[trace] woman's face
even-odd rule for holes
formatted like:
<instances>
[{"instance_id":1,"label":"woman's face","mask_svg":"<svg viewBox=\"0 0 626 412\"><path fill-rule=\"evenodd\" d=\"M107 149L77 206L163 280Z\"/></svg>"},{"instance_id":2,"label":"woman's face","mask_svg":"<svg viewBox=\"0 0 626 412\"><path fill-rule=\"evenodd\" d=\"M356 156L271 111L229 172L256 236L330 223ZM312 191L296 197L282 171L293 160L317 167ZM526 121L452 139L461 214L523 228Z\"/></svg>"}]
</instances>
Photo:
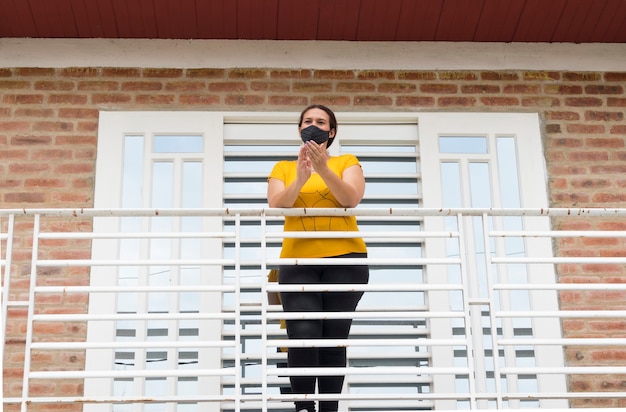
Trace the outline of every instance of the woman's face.
<instances>
[{"instance_id":1,"label":"woman's face","mask_svg":"<svg viewBox=\"0 0 626 412\"><path fill-rule=\"evenodd\" d=\"M326 131L330 131L330 126L329 115L323 110L317 108L313 108L304 113L303 120L299 127L299 131L312 125L314 125L320 129ZM332 138L334 135L334 131L331 131L330 136Z\"/></svg>"}]
</instances>

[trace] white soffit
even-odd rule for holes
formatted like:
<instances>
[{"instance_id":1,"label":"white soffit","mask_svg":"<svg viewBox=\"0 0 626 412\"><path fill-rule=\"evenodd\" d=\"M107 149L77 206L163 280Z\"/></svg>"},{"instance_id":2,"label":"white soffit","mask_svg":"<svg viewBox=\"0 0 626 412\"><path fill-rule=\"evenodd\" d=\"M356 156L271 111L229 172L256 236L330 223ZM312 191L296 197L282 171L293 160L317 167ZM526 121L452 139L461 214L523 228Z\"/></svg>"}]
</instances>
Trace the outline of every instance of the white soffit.
<instances>
[{"instance_id":1,"label":"white soffit","mask_svg":"<svg viewBox=\"0 0 626 412\"><path fill-rule=\"evenodd\" d=\"M0 67L139 67L162 68L255 68L397 70L515 70L626 71L626 44L590 43L583 44L561 43L470 43L440 42L344 42L322 41L211 40L103 39L46 39L2 38L0 42Z\"/></svg>"}]
</instances>

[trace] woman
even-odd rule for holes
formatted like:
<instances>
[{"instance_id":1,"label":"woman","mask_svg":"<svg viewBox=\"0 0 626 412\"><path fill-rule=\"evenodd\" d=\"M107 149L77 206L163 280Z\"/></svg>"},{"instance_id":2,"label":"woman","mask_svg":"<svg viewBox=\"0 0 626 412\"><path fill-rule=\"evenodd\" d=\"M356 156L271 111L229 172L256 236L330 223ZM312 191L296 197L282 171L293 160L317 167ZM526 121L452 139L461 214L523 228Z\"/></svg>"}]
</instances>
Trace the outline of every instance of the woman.
<instances>
[{"instance_id":1,"label":"woman","mask_svg":"<svg viewBox=\"0 0 626 412\"><path fill-rule=\"evenodd\" d=\"M348 154L331 157L327 151L337 134L337 123L334 113L327 107L320 105L311 105L301 113L298 128L303 143L296 161L279 161L274 167L268 179L268 203L271 208L355 208L364 196L365 182L362 169L357 158ZM368 282L369 270L367 265L283 265L279 267L279 284L364 284ZM306 239L284 238L280 258L324 258L328 257L355 258L367 257L366 245L361 238L346 238ZM347 312L355 310L363 292L281 292L282 306L285 312ZM286 324L288 337L294 339L347 339L352 323L351 319L301 320L288 320ZM311 367L346 367L346 347L317 348L288 348L288 366L300 368ZM319 217L285 217L284 231L358 231L355 217L349 216ZM342 389L344 376L291 376L291 391L296 394L314 394L317 381L319 394L339 394ZM338 411L338 401L319 401L319 412ZM296 411L315 412L315 406L313 401L296 401Z\"/></svg>"}]
</instances>

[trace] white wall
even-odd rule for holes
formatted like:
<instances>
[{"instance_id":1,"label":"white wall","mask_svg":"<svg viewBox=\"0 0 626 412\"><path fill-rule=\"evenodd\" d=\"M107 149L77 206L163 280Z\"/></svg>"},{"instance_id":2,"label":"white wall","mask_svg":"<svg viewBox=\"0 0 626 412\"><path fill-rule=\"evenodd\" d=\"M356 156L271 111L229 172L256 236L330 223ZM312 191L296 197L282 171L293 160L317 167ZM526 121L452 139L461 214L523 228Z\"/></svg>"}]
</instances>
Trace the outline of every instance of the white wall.
<instances>
[{"instance_id":1,"label":"white wall","mask_svg":"<svg viewBox=\"0 0 626 412\"><path fill-rule=\"evenodd\" d=\"M518 43L393 42L269 41L223 40L48 39L0 38L0 67L160 67L209 68L256 67L326 69L457 70L515 70L626 71L626 44Z\"/></svg>"}]
</instances>

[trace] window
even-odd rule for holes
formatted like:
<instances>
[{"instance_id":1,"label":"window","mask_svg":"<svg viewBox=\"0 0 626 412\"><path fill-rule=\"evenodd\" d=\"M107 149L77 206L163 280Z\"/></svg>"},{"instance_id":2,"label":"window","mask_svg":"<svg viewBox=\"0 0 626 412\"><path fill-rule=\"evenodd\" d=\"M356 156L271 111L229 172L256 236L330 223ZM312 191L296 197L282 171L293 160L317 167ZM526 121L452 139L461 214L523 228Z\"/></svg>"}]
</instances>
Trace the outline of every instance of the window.
<instances>
[{"instance_id":1,"label":"window","mask_svg":"<svg viewBox=\"0 0 626 412\"><path fill-rule=\"evenodd\" d=\"M359 208L517 208L546 206L545 180L537 116L528 114L338 113L339 131L330 153L352 152L360 159L367 181L366 195ZM296 130L297 113L137 112L102 112L100 120L95 208L266 208L266 179L275 161L295 156L299 143ZM177 216L124 218L115 223L123 233L157 232L165 235L149 239L94 240L94 256L99 259L155 261L155 264L93 268L92 285L128 287L128 293L94 295L90 302L90 313L159 314L167 313L214 314L234 305L236 275L243 286L241 301L256 302L262 299L256 287L264 276L258 263L259 245L251 241L237 250L227 236L235 230L233 221ZM466 376L415 377L407 385L405 377L377 376L375 380L348 376L349 393L406 391L451 393L469 391L474 384L484 393L501 384L520 391L540 391L543 387L564 388L562 379L540 382L535 375L497 380L498 365L493 355L493 330L505 338L533 334L548 337L560 335L558 323L528 324L522 319L489 326L494 311L518 304L531 309L555 307L557 298L539 299L534 295L510 292L497 297L498 308L473 303L452 292L367 292L360 306L369 310L410 305L424 310L467 310L472 327L484 328L486 334L471 344L484 364L474 382ZM239 366L233 350L210 347L169 348L167 341L213 342L236 339L233 320L136 320L131 317L126 321L99 322L89 329L89 341L150 342L150 348L88 350L87 369L149 371L170 368L185 370L240 366L243 377L259 376L259 362L248 357ZM474 257L469 267L440 267L371 265L371 283L416 284L459 281L467 276L471 301L482 302L486 282L514 279L519 282L550 282L551 267L540 277L512 264L505 268L487 263L488 249L501 248L508 253L524 254L528 247L551 248L513 238L485 246L479 229L484 223L496 229L545 228L546 220L495 218L485 222L478 216L463 222L464 229L472 232L474 241L462 246L446 239L427 241L368 241L369 257L445 257L460 253L461 247ZM214 378L182 376L175 379L161 378L153 373L138 379L90 379L84 388L87 396L223 393L235 394L234 383ZM415 347L381 347L374 353L356 347L349 350L351 366L394 365L451 366L474 361L464 350L453 346ZM410 320L356 321L352 331L356 340L377 335L448 338L463 335L465 325L454 320L423 318ZM389 219L363 218L358 221L363 230L459 231L451 218L395 218ZM562 362L560 352L546 349L546 353L518 350L502 358L515 364ZM423 408L468 408L461 400L423 401ZM259 352L260 339L242 334L241 350L251 355ZM192 262L209 257L231 262L240 257L240 265L200 266ZM253 238L260 229L258 221L243 221L240 230ZM142 293L141 287L180 288L180 293ZM198 231L198 238L179 240L164 234ZM242 315L241 326L252 330L259 327L254 318ZM224 241L202 238L202 233L224 231ZM269 257L278 257L280 241L267 244ZM189 259L190 265L168 266L167 259ZM269 221L269 230L281 231L282 220ZM368 406L364 402L350 401L352 411ZM191 402L178 410L195 411L197 406ZM95 230L105 232L110 227L95 222ZM129 405L115 405L115 411L132 410ZM221 292L213 288L217 285L234 287ZM144 411L163 406L146 404Z\"/></svg>"}]
</instances>

